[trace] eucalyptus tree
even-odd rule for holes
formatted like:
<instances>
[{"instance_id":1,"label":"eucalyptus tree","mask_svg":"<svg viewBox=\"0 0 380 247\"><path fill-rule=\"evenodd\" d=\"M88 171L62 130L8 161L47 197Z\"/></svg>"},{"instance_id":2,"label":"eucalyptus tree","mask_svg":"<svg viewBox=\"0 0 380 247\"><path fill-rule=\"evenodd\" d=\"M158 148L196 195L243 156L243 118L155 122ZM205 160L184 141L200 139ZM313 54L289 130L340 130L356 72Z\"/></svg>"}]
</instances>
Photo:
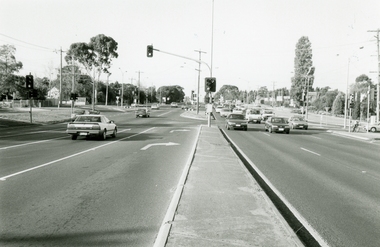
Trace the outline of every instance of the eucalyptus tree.
<instances>
[{"instance_id":1,"label":"eucalyptus tree","mask_svg":"<svg viewBox=\"0 0 380 247\"><path fill-rule=\"evenodd\" d=\"M23 67L23 63L17 61L15 56L16 48L12 45L2 45L0 48L0 93L6 94L6 98L10 93L14 93L21 89L23 80L20 76L14 75Z\"/></svg>"},{"instance_id":2,"label":"eucalyptus tree","mask_svg":"<svg viewBox=\"0 0 380 247\"><path fill-rule=\"evenodd\" d=\"M117 48L118 48L118 44L112 37L106 36L104 34L100 34L91 38L89 43L80 42L71 44L70 48L67 52L65 59L68 64L72 64L76 61L83 65L88 75L92 78L93 86L93 90L92 107L94 110L95 100L95 87L96 77L98 82L102 73L109 73L109 69L111 66L112 59L118 57Z\"/></svg>"},{"instance_id":3,"label":"eucalyptus tree","mask_svg":"<svg viewBox=\"0 0 380 247\"><path fill-rule=\"evenodd\" d=\"M296 104L300 105L300 102L303 101L302 96L303 92L310 91L313 85L314 77L315 76L311 76L308 81L307 74L309 71L313 64L312 59L312 54L311 43L307 36L302 36L298 41L296 45L294 63L294 77L292 77L292 81L290 94L291 98L295 101Z\"/></svg>"}]
</instances>

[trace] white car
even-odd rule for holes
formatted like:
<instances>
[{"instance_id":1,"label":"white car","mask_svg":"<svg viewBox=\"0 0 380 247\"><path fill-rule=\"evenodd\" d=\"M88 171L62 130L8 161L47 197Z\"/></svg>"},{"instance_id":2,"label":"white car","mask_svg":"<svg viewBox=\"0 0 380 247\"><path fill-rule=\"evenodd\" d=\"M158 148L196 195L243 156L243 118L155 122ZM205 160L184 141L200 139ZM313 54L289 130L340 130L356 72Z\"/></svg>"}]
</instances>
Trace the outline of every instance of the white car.
<instances>
[{"instance_id":1,"label":"white car","mask_svg":"<svg viewBox=\"0 0 380 247\"><path fill-rule=\"evenodd\" d=\"M374 124L369 124L368 129L368 131L373 132L380 132L380 123L376 123ZM366 132L367 130L367 124L364 124L364 128Z\"/></svg>"},{"instance_id":2,"label":"white car","mask_svg":"<svg viewBox=\"0 0 380 247\"><path fill-rule=\"evenodd\" d=\"M223 108L223 106L219 105L215 107L215 111L216 113L220 113L220 112Z\"/></svg>"},{"instance_id":3,"label":"white car","mask_svg":"<svg viewBox=\"0 0 380 247\"><path fill-rule=\"evenodd\" d=\"M248 121L248 122L261 123L262 119L261 113L260 109L254 108L250 109L249 108L246 112L245 116Z\"/></svg>"},{"instance_id":4,"label":"white car","mask_svg":"<svg viewBox=\"0 0 380 247\"><path fill-rule=\"evenodd\" d=\"M159 104L155 103L151 105L151 109L153 109L151 110L156 109L156 110L160 109L160 108Z\"/></svg>"},{"instance_id":5,"label":"white car","mask_svg":"<svg viewBox=\"0 0 380 247\"><path fill-rule=\"evenodd\" d=\"M116 137L117 131L117 127L114 121L108 119L106 116L102 115L90 114L92 115L81 115L77 117L74 121L67 124L67 131L66 129L67 134L71 135L72 140L76 140L78 136L86 136L84 137L96 136L104 141L109 134L112 137Z\"/></svg>"},{"instance_id":6,"label":"white car","mask_svg":"<svg viewBox=\"0 0 380 247\"><path fill-rule=\"evenodd\" d=\"M273 109L271 108L265 108L267 109L262 109L261 112L262 120L264 120L264 121L268 119L269 117L273 117L275 114Z\"/></svg>"}]
</instances>

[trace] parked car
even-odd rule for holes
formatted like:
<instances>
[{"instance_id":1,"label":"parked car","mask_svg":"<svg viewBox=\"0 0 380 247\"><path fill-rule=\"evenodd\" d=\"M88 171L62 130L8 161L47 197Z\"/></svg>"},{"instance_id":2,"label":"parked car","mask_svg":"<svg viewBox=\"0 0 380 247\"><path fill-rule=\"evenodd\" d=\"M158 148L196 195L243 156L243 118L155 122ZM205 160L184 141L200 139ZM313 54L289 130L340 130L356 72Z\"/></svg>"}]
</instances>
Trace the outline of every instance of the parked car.
<instances>
[{"instance_id":1,"label":"parked car","mask_svg":"<svg viewBox=\"0 0 380 247\"><path fill-rule=\"evenodd\" d=\"M267 109L263 109L262 108L261 113L262 118L264 121L270 117L273 117L275 114L273 109L271 108L265 108Z\"/></svg>"},{"instance_id":2,"label":"parked car","mask_svg":"<svg viewBox=\"0 0 380 247\"><path fill-rule=\"evenodd\" d=\"M227 130L234 129L242 129L246 131L247 131L248 127L248 122L245 118L245 115L236 113L230 113L226 118L226 122L225 127L226 125Z\"/></svg>"},{"instance_id":3,"label":"parked car","mask_svg":"<svg viewBox=\"0 0 380 247\"><path fill-rule=\"evenodd\" d=\"M151 106L152 111L153 109L157 110L161 108L160 107L159 104L155 103L154 102Z\"/></svg>"},{"instance_id":4,"label":"parked car","mask_svg":"<svg viewBox=\"0 0 380 247\"><path fill-rule=\"evenodd\" d=\"M380 132L380 123L376 123L374 124L369 124L368 129L368 131L373 132ZM364 128L366 132L367 130L367 124L364 124Z\"/></svg>"},{"instance_id":5,"label":"parked car","mask_svg":"<svg viewBox=\"0 0 380 247\"><path fill-rule=\"evenodd\" d=\"M174 102L171 103L171 108L177 108L178 107L178 103Z\"/></svg>"},{"instance_id":6,"label":"parked car","mask_svg":"<svg viewBox=\"0 0 380 247\"><path fill-rule=\"evenodd\" d=\"M150 114L148 110L144 109L139 109L135 111L135 114L136 118L141 117L150 117Z\"/></svg>"},{"instance_id":7,"label":"parked car","mask_svg":"<svg viewBox=\"0 0 380 247\"><path fill-rule=\"evenodd\" d=\"M104 140L106 139L107 135L111 135L111 137L116 137L117 133L117 127L113 120L109 120L105 115L88 114L90 115L83 115L77 116L74 121L67 124L67 131L66 129L67 134L71 135L72 140L76 140L78 136L86 136L84 137L96 136Z\"/></svg>"},{"instance_id":8,"label":"parked car","mask_svg":"<svg viewBox=\"0 0 380 247\"><path fill-rule=\"evenodd\" d=\"M276 132L280 132L288 134L290 133L290 128L288 123L287 118L283 117L270 117L266 120L265 125L265 131L268 131L269 133Z\"/></svg>"},{"instance_id":9,"label":"parked car","mask_svg":"<svg viewBox=\"0 0 380 247\"><path fill-rule=\"evenodd\" d=\"M221 117L227 117L232 111L232 109L228 108L223 108L219 113Z\"/></svg>"},{"instance_id":10,"label":"parked car","mask_svg":"<svg viewBox=\"0 0 380 247\"><path fill-rule=\"evenodd\" d=\"M288 120L288 124L289 123L291 129L303 129L307 130L308 128L308 123L306 119L301 115L293 115L295 116L291 116Z\"/></svg>"},{"instance_id":11,"label":"parked car","mask_svg":"<svg viewBox=\"0 0 380 247\"><path fill-rule=\"evenodd\" d=\"M256 108L252 108L247 110L246 109L246 113L245 116L249 123L250 122L261 123L262 119L261 112L261 110Z\"/></svg>"}]
</instances>

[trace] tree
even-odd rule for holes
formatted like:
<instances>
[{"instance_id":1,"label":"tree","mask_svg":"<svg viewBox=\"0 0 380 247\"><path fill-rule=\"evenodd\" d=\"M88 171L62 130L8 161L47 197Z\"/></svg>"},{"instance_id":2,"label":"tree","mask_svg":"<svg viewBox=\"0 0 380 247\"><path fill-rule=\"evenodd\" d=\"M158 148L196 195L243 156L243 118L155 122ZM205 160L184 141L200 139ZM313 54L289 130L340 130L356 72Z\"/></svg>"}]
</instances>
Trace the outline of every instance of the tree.
<instances>
[{"instance_id":1,"label":"tree","mask_svg":"<svg viewBox=\"0 0 380 247\"><path fill-rule=\"evenodd\" d=\"M223 98L224 101L228 100L231 101L238 99L239 95L239 91L238 87L231 85L223 85L215 95L215 97L214 95L215 100L220 100L218 99Z\"/></svg>"},{"instance_id":2,"label":"tree","mask_svg":"<svg viewBox=\"0 0 380 247\"><path fill-rule=\"evenodd\" d=\"M15 56L16 48L11 45L2 45L0 48L0 92L8 97L9 93L16 93L20 85L20 80L19 76L13 75L18 72L22 68L23 64L21 62L17 62Z\"/></svg>"},{"instance_id":3,"label":"tree","mask_svg":"<svg viewBox=\"0 0 380 247\"><path fill-rule=\"evenodd\" d=\"M336 97L333 103L332 108L332 114L335 115L340 115L344 114L345 101L345 97L344 93L340 92L339 92Z\"/></svg>"},{"instance_id":4,"label":"tree","mask_svg":"<svg viewBox=\"0 0 380 247\"><path fill-rule=\"evenodd\" d=\"M184 100L185 94L183 91L183 88L177 85L173 86L163 86L158 89L161 95L161 97L165 98L165 102L169 104L172 102L181 102ZM143 97L141 94L144 91L140 91L140 102L145 102L146 98L145 93Z\"/></svg>"},{"instance_id":5,"label":"tree","mask_svg":"<svg viewBox=\"0 0 380 247\"><path fill-rule=\"evenodd\" d=\"M296 45L294 64L294 76L292 79L291 90L290 94L291 98L295 101L297 105L300 105L300 102L303 101L302 98L303 91L311 91L312 85L313 87L314 76L311 76L308 81L307 74L312 65L313 65L312 60L312 54L311 43L307 36L302 36L298 41Z\"/></svg>"},{"instance_id":6,"label":"tree","mask_svg":"<svg viewBox=\"0 0 380 247\"><path fill-rule=\"evenodd\" d=\"M109 73L109 69L111 66L112 59L118 57L117 49L119 44L111 37L105 36L104 34L100 34L96 36L91 38L88 44L83 42L71 44L70 48L67 53L65 59L68 64L73 64L75 60L82 64L86 68L87 74L91 77L93 84L94 82L93 88L96 89L96 77L98 82L102 73ZM94 109L95 102L94 97L92 97L92 103Z\"/></svg>"}]
</instances>

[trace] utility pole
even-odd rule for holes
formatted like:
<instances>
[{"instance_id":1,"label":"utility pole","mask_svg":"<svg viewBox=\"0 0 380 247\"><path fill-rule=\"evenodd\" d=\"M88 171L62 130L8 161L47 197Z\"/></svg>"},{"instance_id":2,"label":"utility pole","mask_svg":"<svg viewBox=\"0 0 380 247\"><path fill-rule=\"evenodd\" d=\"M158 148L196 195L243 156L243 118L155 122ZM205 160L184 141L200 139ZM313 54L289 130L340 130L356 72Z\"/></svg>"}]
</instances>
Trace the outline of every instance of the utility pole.
<instances>
[{"instance_id":1,"label":"utility pole","mask_svg":"<svg viewBox=\"0 0 380 247\"><path fill-rule=\"evenodd\" d=\"M375 32L377 33L375 37L377 40L377 47L378 65L378 72L377 70L378 76L377 92L376 109L376 121L379 122L380 103L379 97L380 98L379 92L380 86L380 54L379 47L380 49L379 41L379 37L380 29L376 29L378 30L370 30L367 32Z\"/></svg>"},{"instance_id":2,"label":"utility pole","mask_svg":"<svg viewBox=\"0 0 380 247\"><path fill-rule=\"evenodd\" d=\"M200 86L200 80L201 64L201 53L207 53L205 52L200 50L196 50L194 51L199 53L199 61L198 66L199 64L198 73L198 79L197 96L197 107L196 105L197 114L199 114L199 102Z\"/></svg>"},{"instance_id":3,"label":"utility pole","mask_svg":"<svg viewBox=\"0 0 380 247\"><path fill-rule=\"evenodd\" d=\"M137 103L139 106L140 102L140 74L144 72L139 71L135 72L138 73L138 96Z\"/></svg>"},{"instance_id":4,"label":"utility pole","mask_svg":"<svg viewBox=\"0 0 380 247\"><path fill-rule=\"evenodd\" d=\"M59 96L58 108L60 108L60 107L62 103L62 51L63 53L62 48L61 46L60 51L60 81Z\"/></svg>"}]
</instances>

